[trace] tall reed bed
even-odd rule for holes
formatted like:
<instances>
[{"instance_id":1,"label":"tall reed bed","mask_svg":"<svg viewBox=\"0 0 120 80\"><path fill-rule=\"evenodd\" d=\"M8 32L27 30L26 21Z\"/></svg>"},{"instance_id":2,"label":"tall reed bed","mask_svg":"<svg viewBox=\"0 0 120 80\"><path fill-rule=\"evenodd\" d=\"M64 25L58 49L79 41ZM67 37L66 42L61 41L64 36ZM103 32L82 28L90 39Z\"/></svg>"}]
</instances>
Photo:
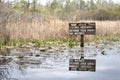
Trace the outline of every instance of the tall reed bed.
<instances>
[{"instance_id":1,"label":"tall reed bed","mask_svg":"<svg viewBox=\"0 0 120 80\"><path fill-rule=\"evenodd\" d=\"M13 22L7 23L6 27L8 32L9 32L10 39L42 39L40 40L49 39L64 39L69 38L69 28L68 23L70 23L66 21L62 21L58 19L54 20L44 21L41 22L36 20L31 22L24 21L18 22ZM90 20L92 21L88 20L90 21L77 21L80 22L95 22L96 24L96 36L120 36L119 33L120 35L120 21L94 21ZM92 39L95 36L86 36L86 38Z\"/></svg>"},{"instance_id":2,"label":"tall reed bed","mask_svg":"<svg viewBox=\"0 0 120 80\"><path fill-rule=\"evenodd\" d=\"M10 34L10 38L13 39L17 39L15 38L20 39L46 39L50 38L48 39L58 38L62 39L63 38L67 36L68 36L68 27L67 22L59 21L61 20L55 20L57 21L50 20L48 23L47 21L45 22L32 21L31 23L26 22L16 23L8 23L7 26L7 32L8 30Z\"/></svg>"}]
</instances>

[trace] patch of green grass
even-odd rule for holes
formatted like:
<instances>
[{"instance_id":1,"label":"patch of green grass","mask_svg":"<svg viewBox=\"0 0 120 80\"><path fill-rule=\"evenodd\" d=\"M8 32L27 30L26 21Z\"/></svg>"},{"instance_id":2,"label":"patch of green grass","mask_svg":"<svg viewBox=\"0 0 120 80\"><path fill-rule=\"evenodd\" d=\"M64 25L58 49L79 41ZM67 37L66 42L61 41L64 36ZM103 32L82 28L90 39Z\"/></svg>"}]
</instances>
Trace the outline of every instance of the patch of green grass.
<instances>
[{"instance_id":1,"label":"patch of green grass","mask_svg":"<svg viewBox=\"0 0 120 80\"><path fill-rule=\"evenodd\" d=\"M34 39L29 41L34 44L36 45L33 47L40 47L42 45L42 41L40 40L36 40Z\"/></svg>"},{"instance_id":2,"label":"patch of green grass","mask_svg":"<svg viewBox=\"0 0 120 80\"><path fill-rule=\"evenodd\" d=\"M12 40L11 40L7 42L7 46L20 46L20 42L21 44L20 40L16 39Z\"/></svg>"},{"instance_id":3,"label":"patch of green grass","mask_svg":"<svg viewBox=\"0 0 120 80\"><path fill-rule=\"evenodd\" d=\"M69 39L68 44L67 44L69 48L73 48L74 46L78 46L79 44L79 42L77 41L75 41L71 39Z\"/></svg>"},{"instance_id":4,"label":"patch of green grass","mask_svg":"<svg viewBox=\"0 0 120 80\"><path fill-rule=\"evenodd\" d=\"M51 46L57 46L58 44L62 44L64 42L62 40L55 38L54 39L50 39L46 40L46 46L50 47Z\"/></svg>"},{"instance_id":5,"label":"patch of green grass","mask_svg":"<svg viewBox=\"0 0 120 80\"><path fill-rule=\"evenodd\" d=\"M104 35L100 36L95 36L93 40L96 41L102 40L109 41L115 41L113 42L118 41L119 41L120 36L119 38L119 36L109 36Z\"/></svg>"},{"instance_id":6,"label":"patch of green grass","mask_svg":"<svg viewBox=\"0 0 120 80\"><path fill-rule=\"evenodd\" d=\"M74 39L70 38L61 39L55 38L48 38L44 40L38 39L17 39L9 40L6 45L4 45L3 41L4 42L5 41L0 40L0 50L4 49L5 46L12 46L18 47L22 47L24 45L28 45L26 44L30 43L34 44L34 47L42 47L40 46L44 47L42 46L50 48L53 46L58 46L65 43L67 46L71 48L75 46L79 46L79 39L78 41ZM120 33L115 35L110 36L106 35L96 35L92 38L92 42L93 41L99 44L100 39L101 40L106 41L116 41L120 40Z\"/></svg>"},{"instance_id":7,"label":"patch of green grass","mask_svg":"<svg viewBox=\"0 0 120 80\"><path fill-rule=\"evenodd\" d=\"M2 50L4 42L1 40L0 41L0 50Z\"/></svg>"}]
</instances>

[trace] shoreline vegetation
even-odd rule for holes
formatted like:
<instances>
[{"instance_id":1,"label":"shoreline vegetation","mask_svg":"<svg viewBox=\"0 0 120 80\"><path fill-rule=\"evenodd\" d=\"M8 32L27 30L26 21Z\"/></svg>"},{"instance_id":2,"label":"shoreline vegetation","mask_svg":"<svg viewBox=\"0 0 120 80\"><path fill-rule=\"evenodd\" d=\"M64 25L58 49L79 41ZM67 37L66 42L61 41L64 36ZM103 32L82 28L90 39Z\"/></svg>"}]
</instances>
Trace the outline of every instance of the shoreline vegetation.
<instances>
[{"instance_id":1,"label":"shoreline vegetation","mask_svg":"<svg viewBox=\"0 0 120 80\"><path fill-rule=\"evenodd\" d=\"M69 35L69 25L67 25L71 22L95 22L96 24L96 35L85 35L85 41L92 42L99 43L100 40L111 41L119 41L120 39L120 4L112 3L105 0L97 0L94 2L93 0L87 1L82 0L62 0L64 1L59 0L47 1L49 2L45 5L40 4L37 0L32 0L32 3L28 0L24 0L9 2L5 2L2 0L0 0L0 51L5 51L7 47L26 47L23 45L31 44L35 46L33 47L47 46L49 47L60 44L65 43L70 47L72 47L79 44L80 36L70 38ZM78 1L81 3L79 4L78 5Z\"/></svg>"},{"instance_id":2,"label":"shoreline vegetation","mask_svg":"<svg viewBox=\"0 0 120 80\"><path fill-rule=\"evenodd\" d=\"M8 30L10 40L9 40L5 45L3 40L0 40L0 49L3 49L3 46L8 46L21 47L25 44L33 43L34 45L34 47L46 46L50 46L60 44L65 42L66 44L66 42L70 43L75 41L75 42L79 43L80 37L80 36L73 37L71 38L69 37L68 22L64 22L59 20L56 20L56 25L58 25L59 26L54 26L54 22L50 21L52 22L46 24L46 22L44 25L39 23L24 23L26 22L19 24L22 26L26 25L25 26L27 27L18 27L17 23L11 24L13 23L9 24L6 25ZM119 41L120 37L120 21L77 21L80 22L95 22L96 24L96 35L85 35L85 42L98 42L98 44L100 40L111 41ZM68 45L69 47L71 46L69 45ZM9 28L10 26L10 30ZM29 26L30 25L32 26ZM35 28L32 28L33 27Z\"/></svg>"}]
</instances>

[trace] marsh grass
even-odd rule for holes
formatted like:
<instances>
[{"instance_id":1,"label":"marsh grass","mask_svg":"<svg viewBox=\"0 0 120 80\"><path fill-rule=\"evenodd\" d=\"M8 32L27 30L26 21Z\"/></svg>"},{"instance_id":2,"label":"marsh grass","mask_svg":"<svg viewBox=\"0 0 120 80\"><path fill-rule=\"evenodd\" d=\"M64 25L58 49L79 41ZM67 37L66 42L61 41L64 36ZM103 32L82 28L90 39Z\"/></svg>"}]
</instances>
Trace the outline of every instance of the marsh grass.
<instances>
[{"instance_id":1,"label":"marsh grass","mask_svg":"<svg viewBox=\"0 0 120 80\"><path fill-rule=\"evenodd\" d=\"M68 23L70 23L66 21L62 21L58 19L55 20L57 21L52 20L44 21L45 22L40 22L36 20L34 20L31 22L26 21L22 21L10 22L6 24L6 28L9 34L10 39L7 43L6 45L9 46L16 46L20 47L24 44L26 44L30 42L35 44L35 47L45 46L46 45L50 46L52 45L56 45L63 42L68 42L68 46L71 47L75 46L73 45L78 45L79 39L80 41L80 36L77 36L75 39L73 36L74 40L73 42L72 38L71 40L68 31L69 33L69 28ZM120 21L94 21L91 20L87 21L77 21L80 22L95 22L96 24L96 35L85 35L85 41L91 41L104 40L108 40L115 41L119 40L120 36ZM3 43L2 39L1 41L0 39L0 47L2 50ZM2 29L1 30L2 32Z\"/></svg>"},{"instance_id":2,"label":"marsh grass","mask_svg":"<svg viewBox=\"0 0 120 80\"><path fill-rule=\"evenodd\" d=\"M34 21L30 23L31 22L22 22L18 23L20 22L14 23L9 23L7 24L7 28L10 33L10 39L17 39L15 38L22 39L32 39L30 38L35 39L40 39L42 40L50 38L49 39L59 38L61 39L67 36L68 34L68 26L65 26L68 24L59 20L56 21L56 23L53 22L55 21L51 20L48 22L42 22ZM56 24L56 27L55 25L53 24Z\"/></svg>"},{"instance_id":3,"label":"marsh grass","mask_svg":"<svg viewBox=\"0 0 120 80\"><path fill-rule=\"evenodd\" d=\"M0 40L0 51L3 47L3 40Z\"/></svg>"},{"instance_id":4,"label":"marsh grass","mask_svg":"<svg viewBox=\"0 0 120 80\"><path fill-rule=\"evenodd\" d=\"M69 37L68 29L69 29L68 23L67 21L65 22L66 21L56 20L55 22L52 20L50 20L46 22L42 22L34 21L30 23L31 22L24 22L18 23L20 22L14 23L9 23L7 24L7 28L10 34L10 39L38 39L43 40L47 39L51 40L56 39L65 39ZM116 36L117 34L117 37L119 33L120 35L120 21L78 21L81 22L95 22L96 24L96 35L99 36ZM86 38L91 38L91 39L95 36L86 36ZM56 26L54 25L55 23L56 25Z\"/></svg>"}]
</instances>

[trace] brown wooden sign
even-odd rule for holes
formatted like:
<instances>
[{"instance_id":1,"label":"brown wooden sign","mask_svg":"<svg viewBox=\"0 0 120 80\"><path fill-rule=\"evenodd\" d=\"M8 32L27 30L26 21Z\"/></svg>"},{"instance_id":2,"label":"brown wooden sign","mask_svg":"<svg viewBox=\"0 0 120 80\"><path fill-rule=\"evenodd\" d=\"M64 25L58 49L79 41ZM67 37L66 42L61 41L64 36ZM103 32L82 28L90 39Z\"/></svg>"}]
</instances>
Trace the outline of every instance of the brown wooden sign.
<instances>
[{"instance_id":1,"label":"brown wooden sign","mask_svg":"<svg viewBox=\"0 0 120 80\"><path fill-rule=\"evenodd\" d=\"M69 70L72 71L90 71L95 72L96 70L96 60L90 59L81 59L83 60L77 59L70 59L69 62Z\"/></svg>"},{"instance_id":2,"label":"brown wooden sign","mask_svg":"<svg viewBox=\"0 0 120 80\"><path fill-rule=\"evenodd\" d=\"M69 23L69 34L72 35L95 35L96 33L96 28L95 23Z\"/></svg>"}]
</instances>

